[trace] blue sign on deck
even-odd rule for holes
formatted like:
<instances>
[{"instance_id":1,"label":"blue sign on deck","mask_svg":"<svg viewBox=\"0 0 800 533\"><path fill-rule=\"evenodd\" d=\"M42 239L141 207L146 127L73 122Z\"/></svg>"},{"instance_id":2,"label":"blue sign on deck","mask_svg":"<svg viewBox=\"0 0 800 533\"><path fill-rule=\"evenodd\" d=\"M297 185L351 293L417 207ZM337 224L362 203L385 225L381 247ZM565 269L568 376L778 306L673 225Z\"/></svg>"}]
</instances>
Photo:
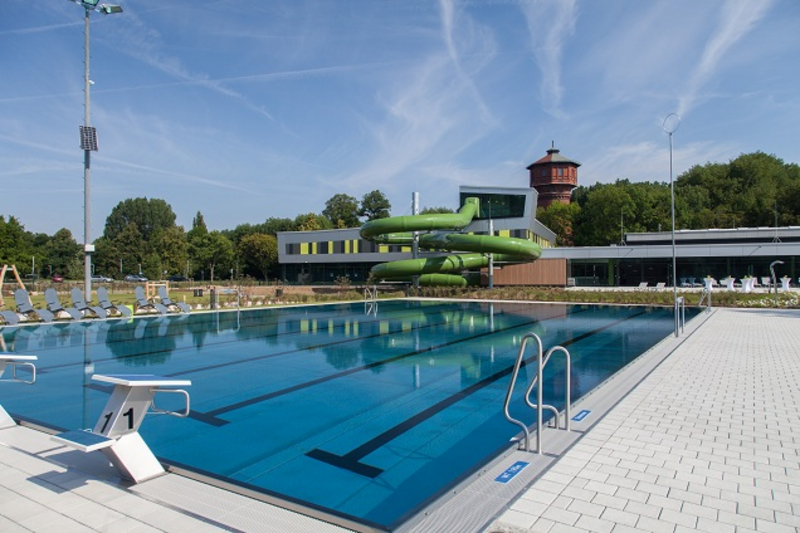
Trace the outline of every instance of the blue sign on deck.
<instances>
[{"instance_id":1,"label":"blue sign on deck","mask_svg":"<svg viewBox=\"0 0 800 533\"><path fill-rule=\"evenodd\" d=\"M526 467L530 464L523 461L518 461L508 468L502 473L493 481L505 484L507 483Z\"/></svg>"},{"instance_id":2,"label":"blue sign on deck","mask_svg":"<svg viewBox=\"0 0 800 533\"><path fill-rule=\"evenodd\" d=\"M576 414L572 419L574 421L581 421L585 419L591 412L590 410L582 410Z\"/></svg>"}]
</instances>

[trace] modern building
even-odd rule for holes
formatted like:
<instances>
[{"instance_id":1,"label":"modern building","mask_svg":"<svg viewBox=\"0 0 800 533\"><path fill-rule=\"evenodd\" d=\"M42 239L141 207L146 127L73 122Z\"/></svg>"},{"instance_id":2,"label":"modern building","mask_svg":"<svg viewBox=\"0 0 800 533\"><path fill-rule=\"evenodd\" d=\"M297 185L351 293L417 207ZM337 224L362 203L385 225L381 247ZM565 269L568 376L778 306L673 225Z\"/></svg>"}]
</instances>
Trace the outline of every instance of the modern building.
<instances>
[{"instance_id":1,"label":"modern building","mask_svg":"<svg viewBox=\"0 0 800 533\"><path fill-rule=\"evenodd\" d=\"M342 277L347 277L351 283L366 283L371 267L379 263L412 258L412 246L382 245L360 238L359 228L342 229L299 232L282 232L277 234L281 278L291 283L333 283ZM544 249L553 246L555 242L555 234L535 219L537 199L537 190L529 188L477 187L462 186L459 190L460 207L467 197L478 197L480 201L480 213L462 232L477 234L489 234L491 224L494 235L527 239L536 242ZM420 257L444 255L440 252L419 251ZM544 280L557 285L560 280Z\"/></svg>"}]
</instances>

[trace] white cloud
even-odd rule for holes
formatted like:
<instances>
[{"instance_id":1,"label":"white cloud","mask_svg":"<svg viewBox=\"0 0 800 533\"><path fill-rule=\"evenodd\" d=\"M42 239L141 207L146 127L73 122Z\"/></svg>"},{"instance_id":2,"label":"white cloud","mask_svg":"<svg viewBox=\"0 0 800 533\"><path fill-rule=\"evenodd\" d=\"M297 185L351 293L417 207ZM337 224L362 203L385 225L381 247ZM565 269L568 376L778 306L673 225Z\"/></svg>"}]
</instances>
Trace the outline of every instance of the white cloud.
<instances>
[{"instance_id":1,"label":"white cloud","mask_svg":"<svg viewBox=\"0 0 800 533\"><path fill-rule=\"evenodd\" d=\"M678 109L678 114L683 116L689 112L695 104L700 90L712 79L724 57L734 45L747 35L766 14L771 6L771 1L765 0L754 2L746 0L727 0L720 11L719 24L706 43L704 50L699 62L695 67L689 78L685 92L680 97Z\"/></svg>"},{"instance_id":2,"label":"white cloud","mask_svg":"<svg viewBox=\"0 0 800 533\"><path fill-rule=\"evenodd\" d=\"M562 55L564 47L574 31L577 18L577 0L531 0L521 2L520 7L526 18L534 56L542 76L540 87L540 98L546 112L557 117L565 116L560 106L564 89L562 85Z\"/></svg>"}]
</instances>

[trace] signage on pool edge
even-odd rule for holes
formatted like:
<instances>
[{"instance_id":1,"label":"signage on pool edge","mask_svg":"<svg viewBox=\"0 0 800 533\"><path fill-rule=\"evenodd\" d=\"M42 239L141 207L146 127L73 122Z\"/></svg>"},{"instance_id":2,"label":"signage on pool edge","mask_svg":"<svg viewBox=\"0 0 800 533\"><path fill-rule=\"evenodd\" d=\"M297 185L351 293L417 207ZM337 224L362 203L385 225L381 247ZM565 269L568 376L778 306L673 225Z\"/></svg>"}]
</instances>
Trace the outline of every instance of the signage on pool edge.
<instances>
[{"instance_id":1,"label":"signage on pool edge","mask_svg":"<svg viewBox=\"0 0 800 533\"><path fill-rule=\"evenodd\" d=\"M508 468L495 479L494 481L499 483L506 484L512 479L520 472L530 464L523 461L518 461Z\"/></svg>"},{"instance_id":2,"label":"signage on pool edge","mask_svg":"<svg viewBox=\"0 0 800 533\"><path fill-rule=\"evenodd\" d=\"M578 422L583 420L592 412L589 410L582 410L576 414L572 419L574 421L578 421Z\"/></svg>"}]
</instances>

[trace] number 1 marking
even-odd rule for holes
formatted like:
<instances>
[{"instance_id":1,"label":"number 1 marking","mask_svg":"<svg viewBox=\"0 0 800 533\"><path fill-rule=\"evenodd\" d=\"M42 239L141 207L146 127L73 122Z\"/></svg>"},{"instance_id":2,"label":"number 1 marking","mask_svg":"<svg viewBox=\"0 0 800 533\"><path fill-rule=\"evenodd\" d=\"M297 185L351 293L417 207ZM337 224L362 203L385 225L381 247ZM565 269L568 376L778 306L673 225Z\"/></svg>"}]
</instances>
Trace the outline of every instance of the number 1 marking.
<instances>
[{"instance_id":1,"label":"number 1 marking","mask_svg":"<svg viewBox=\"0 0 800 533\"><path fill-rule=\"evenodd\" d=\"M101 433L105 433L107 427L114 413L113 411L112 411L105 415L105 422L101 429Z\"/></svg>"},{"instance_id":2,"label":"number 1 marking","mask_svg":"<svg viewBox=\"0 0 800 533\"><path fill-rule=\"evenodd\" d=\"M131 430L133 429L133 418L134 410L132 406L131 408L125 412L121 415L128 418L128 429Z\"/></svg>"}]
</instances>

